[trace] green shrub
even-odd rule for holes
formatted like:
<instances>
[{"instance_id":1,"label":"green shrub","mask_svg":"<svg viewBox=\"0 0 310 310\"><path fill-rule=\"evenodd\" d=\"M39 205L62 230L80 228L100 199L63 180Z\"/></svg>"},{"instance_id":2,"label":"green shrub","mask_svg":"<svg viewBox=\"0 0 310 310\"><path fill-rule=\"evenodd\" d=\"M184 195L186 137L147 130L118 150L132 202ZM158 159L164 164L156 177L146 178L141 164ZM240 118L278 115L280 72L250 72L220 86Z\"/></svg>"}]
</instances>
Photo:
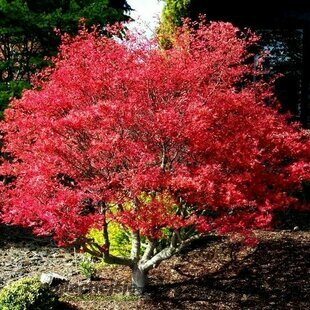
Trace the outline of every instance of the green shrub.
<instances>
[{"instance_id":1,"label":"green shrub","mask_svg":"<svg viewBox=\"0 0 310 310\"><path fill-rule=\"evenodd\" d=\"M3 288L0 292L0 310L49 310L56 309L58 303L58 299L56 295L51 291L49 287L43 284L36 278L23 278L19 280L9 284Z\"/></svg>"},{"instance_id":2,"label":"green shrub","mask_svg":"<svg viewBox=\"0 0 310 310\"><path fill-rule=\"evenodd\" d=\"M130 237L127 232L123 229L118 224L114 223L109 223L108 227L110 246L110 253L117 256L121 256L128 257L130 256L131 242ZM93 239L97 244L102 245L104 244L102 231L97 229L91 229L87 237Z\"/></svg>"},{"instance_id":3,"label":"green shrub","mask_svg":"<svg viewBox=\"0 0 310 310\"><path fill-rule=\"evenodd\" d=\"M96 273L97 271L95 267L91 257L87 256L84 256L82 261L80 263L80 271L82 275L86 278L91 280L95 278L96 277Z\"/></svg>"}]
</instances>

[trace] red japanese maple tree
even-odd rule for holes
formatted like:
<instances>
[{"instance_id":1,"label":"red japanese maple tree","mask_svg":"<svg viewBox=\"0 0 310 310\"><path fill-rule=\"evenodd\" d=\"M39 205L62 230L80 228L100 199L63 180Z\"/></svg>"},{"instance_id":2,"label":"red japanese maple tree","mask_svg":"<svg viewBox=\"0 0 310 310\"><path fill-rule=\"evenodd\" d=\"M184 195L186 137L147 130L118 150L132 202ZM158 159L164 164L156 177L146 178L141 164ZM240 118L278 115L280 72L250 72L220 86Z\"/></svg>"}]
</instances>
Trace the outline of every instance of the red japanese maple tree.
<instances>
[{"instance_id":1,"label":"red japanese maple tree","mask_svg":"<svg viewBox=\"0 0 310 310\"><path fill-rule=\"evenodd\" d=\"M5 141L5 151L11 153L13 159L2 164L0 173L14 177L14 181L2 186L2 217L4 222L32 227L37 235L53 235L60 245L79 244L90 253L104 258L105 262L128 265L133 269L133 281L136 286L143 287L149 270L161 262L184 249L194 240L209 232L244 236L250 242L252 229L270 226L274 210L300 205L293 193L301 189L302 181L309 178L309 135L297 124L288 124L288 116L279 114L274 106L270 87L258 77L253 82L253 70L248 49L257 39L252 33L243 34L231 24L219 22L192 26L187 24L177 33L169 50L162 50L152 41L144 41L131 37L125 42L101 36L95 31L89 33L82 29L77 37L72 38L65 36L58 56L54 61L55 67L36 77L36 90L25 91L21 99L12 101L1 126ZM132 235L131 257L115 257L109 251L109 237L107 227L111 221L117 222ZM105 243L102 247L86 237L88 230L93 227L102 227ZM141 249L141 236L147 241L147 248ZM163 238L167 246L159 250L157 246Z\"/></svg>"}]
</instances>

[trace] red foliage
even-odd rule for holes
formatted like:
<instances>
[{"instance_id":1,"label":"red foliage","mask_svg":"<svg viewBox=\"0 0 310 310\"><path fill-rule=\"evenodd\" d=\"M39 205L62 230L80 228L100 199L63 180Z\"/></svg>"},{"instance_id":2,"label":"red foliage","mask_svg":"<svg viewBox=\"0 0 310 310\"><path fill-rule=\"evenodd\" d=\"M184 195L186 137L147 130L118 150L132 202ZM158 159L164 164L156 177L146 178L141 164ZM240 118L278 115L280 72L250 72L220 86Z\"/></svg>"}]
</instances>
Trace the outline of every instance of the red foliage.
<instances>
[{"instance_id":1,"label":"red foliage","mask_svg":"<svg viewBox=\"0 0 310 310\"><path fill-rule=\"evenodd\" d=\"M160 237L163 227L172 229L193 226L199 231L215 230L223 234L234 232L247 234L250 229L268 226L274 210L298 204L292 193L300 190L302 181L309 178L309 135L296 124L288 125L288 116L279 114L271 104L272 96L269 87L257 78L255 86L249 77L254 75L247 50L257 39L253 34L243 35L229 23L212 23L208 26L200 25L193 28L186 26L176 35L173 48L161 51L153 42L140 42L138 38L129 38L125 43L82 30L76 38L65 37L53 69L37 77L37 89L24 92L22 99L14 100L5 114L5 121L1 126L5 136L5 149L14 155L14 161L3 163L0 173L17 176L16 181L3 186L3 221L34 227L37 234L53 234L61 244L76 242L93 224L100 224L102 217L100 202L104 201L110 209L105 215L129 228L153 237Z\"/></svg>"}]
</instances>

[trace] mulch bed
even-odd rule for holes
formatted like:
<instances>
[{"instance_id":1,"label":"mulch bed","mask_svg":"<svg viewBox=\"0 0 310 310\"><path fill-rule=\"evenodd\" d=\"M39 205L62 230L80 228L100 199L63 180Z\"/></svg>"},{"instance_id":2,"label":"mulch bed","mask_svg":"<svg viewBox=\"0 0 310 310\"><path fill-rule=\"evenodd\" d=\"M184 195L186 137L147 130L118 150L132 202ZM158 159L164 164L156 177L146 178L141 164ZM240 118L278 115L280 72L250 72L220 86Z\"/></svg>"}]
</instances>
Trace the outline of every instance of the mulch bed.
<instances>
[{"instance_id":1,"label":"mulch bed","mask_svg":"<svg viewBox=\"0 0 310 310\"><path fill-rule=\"evenodd\" d=\"M130 282L130 270L124 267L108 266L102 268L96 281L87 282L77 271L76 257L72 254L72 249L57 249L52 240L47 238L43 239L34 238L29 232L18 229L0 226L0 264L16 270L15 264L25 265L25 256L33 256L26 268L21 269L25 274L20 276L33 275L40 272L42 268L53 268L58 272L62 271L71 274L69 283L58 287L57 290L63 301L60 310L71 309L84 309L91 310L110 309L127 310L137 309L141 310L174 309L182 310L203 309L310 309L310 289L309 282L310 260L310 233L308 229L301 231L298 227L294 230L260 231L256 233L262 242L255 248L246 248L237 243L232 243L226 239L210 237L196 244L188 254L184 253L164 262L156 269L151 271L149 285L144 295L139 297L132 294ZM1 266L0 273L0 278L7 280L7 274L3 278L4 270Z\"/></svg>"},{"instance_id":2,"label":"mulch bed","mask_svg":"<svg viewBox=\"0 0 310 310\"><path fill-rule=\"evenodd\" d=\"M100 276L101 281L90 283L88 287L76 294L76 287L66 293L64 298L72 308L92 310L103 309L138 309L142 310L163 309L293 309L310 309L310 296L309 277L310 231L277 231L275 232L257 232L262 242L255 248L245 248L241 246L219 238L206 239L203 243L197 244L190 253L180 255L163 263L150 273L150 284L144 296L132 300L126 288L130 287L130 273L126 268L118 267L106 267L101 271Z\"/></svg>"}]
</instances>

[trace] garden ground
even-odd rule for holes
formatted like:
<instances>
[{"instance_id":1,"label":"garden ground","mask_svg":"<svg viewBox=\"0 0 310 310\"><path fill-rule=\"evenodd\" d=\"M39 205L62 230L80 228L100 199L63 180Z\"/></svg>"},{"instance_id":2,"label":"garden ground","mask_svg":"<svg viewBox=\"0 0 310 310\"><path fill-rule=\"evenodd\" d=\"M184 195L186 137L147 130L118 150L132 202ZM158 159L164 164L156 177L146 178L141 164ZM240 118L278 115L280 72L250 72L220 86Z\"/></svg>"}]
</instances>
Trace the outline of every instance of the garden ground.
<instances>
[{"instance_id":1,"label":"garden ground","mask_svg":"<svg viewBox=\"0 0 310 310\"><path fill-rule=\"evenodd\" d=\"M144 296L140 298L131 293L130 286L130 272L126 268L106 266L99 271L96 281L87 282L78 272L78 265L81 258L80 254L74 254L72 249L57 249L49 239L38 239L25 234L21 236L13 229L8 232L7 228L0 227L0 285L27 275L38 275L42 272L56 272L69 277L70 282L58 287L58 291L64 303L62 309L68 308L93 310L102 309L139 309L143 310L168 309L300 309L310 309L310 296L309 277L310 231L279 230L271 232L261 231L257 233L261 240L260 244L255 248L245 248L236 243L232 243L227 240L213 237L205 240L194 246L191 252L187 254L181 254L163 263L150 273L150 284Z\"/></svg>"}]
</instances>

